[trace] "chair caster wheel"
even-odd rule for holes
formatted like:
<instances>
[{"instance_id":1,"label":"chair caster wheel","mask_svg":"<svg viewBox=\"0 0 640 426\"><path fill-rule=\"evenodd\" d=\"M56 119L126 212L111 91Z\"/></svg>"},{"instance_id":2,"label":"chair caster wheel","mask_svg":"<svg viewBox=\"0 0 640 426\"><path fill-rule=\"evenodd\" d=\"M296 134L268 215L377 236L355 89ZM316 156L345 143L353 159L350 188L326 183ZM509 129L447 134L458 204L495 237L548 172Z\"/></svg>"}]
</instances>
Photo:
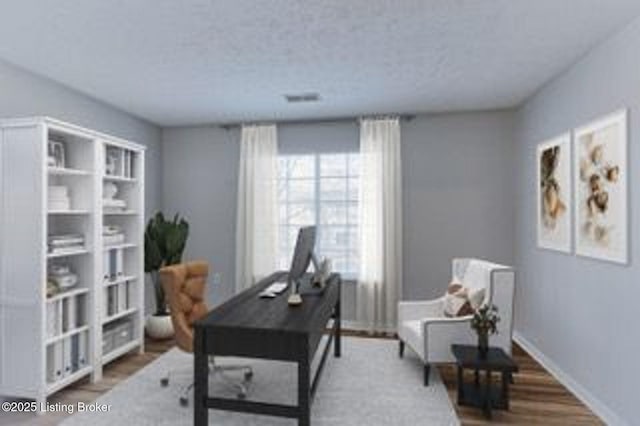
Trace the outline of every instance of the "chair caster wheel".
<instances>
[{"instance_id":1,"label":"chair caster wheel","mask_svg":"<svg viewBox=\"0 0 640 426\"><path fill-rule=\"evenodd\" d=\"M163 387L167 387L169 384L169 378L162 378L160 381L161 386Z\"/></svg>"},{"instance_id":2,"label":"chair caster wheel","mask_svg":"<svg viewBox=\"0 0 640 426\"><path fill-rule=\"evenodd\" d=\"M253 372L251 371L249 371L244 374L244 377L246 381L250 381L251 380L253 376Z\"/></svg>"},{"instance_id":3,"label":"chair caster wheel","mask_svg":"<svg viewBox=\"0 0 640 426\"><path fill-rule=\"evenodd\" d=\"M188 405L188 398L184 397L181 397L179 400L181 406L183 407L187 407Z\"/></svg>"}]
</instances>

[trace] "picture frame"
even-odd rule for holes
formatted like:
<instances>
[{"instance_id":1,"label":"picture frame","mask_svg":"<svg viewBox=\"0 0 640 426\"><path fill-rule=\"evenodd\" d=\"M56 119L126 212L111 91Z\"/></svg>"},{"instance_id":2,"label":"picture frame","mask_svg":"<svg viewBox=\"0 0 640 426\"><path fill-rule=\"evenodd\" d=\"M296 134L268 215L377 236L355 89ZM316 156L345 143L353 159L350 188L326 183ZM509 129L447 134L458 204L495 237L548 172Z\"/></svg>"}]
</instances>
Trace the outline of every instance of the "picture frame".
<instances>
[{"instance_id":1,"label":"picture frame","mask_svg":"<svg viewBox=\"0 0 640 426\"><path fill-rule=\"evenodd\" d=\"M536 194L537 200L536 204L537 244L539 248L557 251L570 254L572 250L572 206L573 198L571 180L571 166L572 162L571 141L571 132L567 132L538 144L536 151L536 183L537 189Z\"/></svg>"},{"instance_id":2,"label":"picture frame","mask_svg":"<svg viewBox=\"0 0 640 426\"><path fill-rule=\"evenodd\" d=\"M578 128L574 130L574 170L575 192L574 230L576 251L577 255L623 264L628 264L628 118L628 109L622 109Z\"/></svg>"}]
</instances>

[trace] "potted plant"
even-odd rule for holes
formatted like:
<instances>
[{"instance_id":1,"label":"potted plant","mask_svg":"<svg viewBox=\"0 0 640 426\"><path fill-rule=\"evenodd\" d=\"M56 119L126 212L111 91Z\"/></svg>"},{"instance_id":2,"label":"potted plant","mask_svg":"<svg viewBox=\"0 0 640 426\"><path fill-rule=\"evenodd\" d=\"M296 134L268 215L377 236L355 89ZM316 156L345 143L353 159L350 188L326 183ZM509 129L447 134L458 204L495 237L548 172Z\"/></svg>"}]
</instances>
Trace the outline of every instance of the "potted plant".
<instances>
[{"instance_id":1,"label":"potted plant","mask_svg":"<svg viewBox=\"0 0 640 426\"><path fill-rule=\"evenodd\" d=\"M471 321L471 329L475 330L478 336L478 351L481 358L486 358L489 347L489 336L497 333L497 325L500 320L498 313L498 308L494 305L483 304L475 313Z\"/></svg>"},{"instance_id":2,"label":"potted plant","mask_svg":"<svg viewBox=\"0 0 640 426\"><path fill-rule=\"evenodd\" d=\"M166 303L165 296L159 276L159 270L165 266L181 263L189 232L189 224L176 213L173 220L166 220L163 213L159 212L148 222L145 232L145 272L149 274L154 287L155 303L155 313L147 317L145 328L147 333L150 337L159 339L173 337L173 328Z\"/></svg>"}]
</instances>

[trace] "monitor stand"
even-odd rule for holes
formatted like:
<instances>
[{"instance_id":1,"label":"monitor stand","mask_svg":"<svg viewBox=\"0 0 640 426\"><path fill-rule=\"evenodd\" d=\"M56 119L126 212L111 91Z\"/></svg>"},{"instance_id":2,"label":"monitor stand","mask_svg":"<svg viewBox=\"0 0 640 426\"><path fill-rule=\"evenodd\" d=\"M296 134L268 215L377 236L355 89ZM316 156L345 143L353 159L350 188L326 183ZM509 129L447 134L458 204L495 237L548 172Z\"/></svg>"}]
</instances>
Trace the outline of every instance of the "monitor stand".
<instances>
[{"instance_id":1,"label":"monitor stand","mask_svg":"<svg viewBox=\"0 0 640 426\"><path fill-rule=\"evenodd\" d=\"M312 283L313 274L305 274L302 278L298 280L297 285L298 289L298 293L302 295L322 295L325 289L324 287L314 286Z\"/></svg>"}]
</instances>

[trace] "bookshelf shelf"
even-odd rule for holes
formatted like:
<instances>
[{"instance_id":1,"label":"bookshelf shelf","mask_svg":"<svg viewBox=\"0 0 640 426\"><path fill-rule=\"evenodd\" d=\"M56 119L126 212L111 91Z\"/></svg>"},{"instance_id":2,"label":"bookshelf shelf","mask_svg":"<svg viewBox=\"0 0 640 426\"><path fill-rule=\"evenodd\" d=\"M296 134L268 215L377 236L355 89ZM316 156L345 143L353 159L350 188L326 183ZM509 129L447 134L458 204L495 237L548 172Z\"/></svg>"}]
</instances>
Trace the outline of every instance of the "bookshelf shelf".
<instances>
[{"instance_id":1,"label":"bookshelf shelf","mask_svg":"<svg viewBox=\"0 0 640 426\"><path fill-rule=\"evenodd\" d=\"M90 176L93 174L89 171L76 169L58 167L48 167L47 173L55 176Z\"/></svg>"},{"instance_id":2,"label":"bookshelf shelf","mask_svg":"<svg viewBox=\"0 0 640 426\"><path fill-rule=\"evenodd\" d=\"M135 349L138 345L135 340L114 349L103 356L103 363L106 364L127 353Z\"/></svg>"},{"instance_id":3,"label":"bookshelf shelf","mask_svg":"<svg viewBox=\"0 0 640 426\"><path fill-rule=\"evenodd\" d=\"M53 337L46 339L46 345L50 345L54 343L58 342L62 340L85 331L89 330L89 325L79 327L75 328L74 329Z\"/></svg>"},{"instance_id":4,"label":"bookshelf shelf","mask_svg":"<svg viewBox=\"0 0 640 426\"><path fill-rule=\"evenodd\" d=\"M135 243L120 243L118 244L106 245L104 246L104 250L120 249L124 249L135 248L139 246Z\"/></svg>"},{"instance_id":5,"label":"bookshelf shelf","mask_svg":"<svg viewBox=\"0 0 640 426\"><path fill-rule=\"evenodd\" d=\"M61 252L49 253L45 256L49 259L77 256L82 255L89 254L90 252L89 250L85 249L79 249L75 250L70 250Z\"/></svg>"},{"instance_id":6,"label":"bookshelf shelf","mask_svg":"<svg viewBox=\"0 0 640 426\"><path fill-rule=\"evenodd\" d=\"M87 215L91 214L91 212L87 210L49 210L48 213L50 215L65 215L72 216Z\"/></svg>"},{"instance_id":7,"label":"bookshelf shelf","mask_svg":"<svg viewBox=\"0 0 640 426\"><path fill-rule=\"evenodd\" d=\"M52 303L63 299L72 297L88 293L90 289L86 288L79 288L75 289L59 293L53 296L46 299L47 303Z\"/></svg>"},{"instance_id":8,"label":"bookshelf shelf","mask_svg":"<svg viewBox=\"0 0 640 426\"><path fill-rule=\"evenodd\" d=\"M101 380L104 364L132 350L144 351L144 288L141 278L144 274L144 201L145 147L139 144L47 117L0 120L0 154L2 158L0 218L16 218L0 223L0 251L3 261L0 267L0 293L8 296L1 299L0 324L13 324L0 329L0 371L23 371L27 373L11 376L11 380L0 380L0 395L31 400L43 405L51 394L88 375L93 383ZM62 287L71 277L78 282L77 286L47 298L47 283L56 280ZM105 229L118 230L123 234L122 243L106 246L103 241L111 236ZM110 194L114 196L109 202L102 199ZM49 252L49 247L56 247L58 252ZM25 322L25 309L31 321ZM114 326L123 332L116 336ZM109 210L121 205L124 210ZM25 198L25 188L29 188L29 196ZM118 277L108 282L105 277ZM109 337L112 343L104 346Z\"/></svg>"},{"instance_id":9,"label":"bookshelf shelf","mask_svg":"<svg viewBox=\"0 0 640 426\"><path fill-rule=\"evenodd\" d=\"M106 181L118 182L125 183L136 183L138 179L134 178L131 178L122 176L110 175L104 175L103 178Z\"/></svg>"},{"instance_id":10,"label":"bookshelf shelf","mask_svg":"<svg viewBox=\"0 0 640 426\"><path fill-rule=\"evenodd\" d=\"M47 396L51 395L67 386L72 383L90 374L93 370L93 366L88 366L75 372L64 378L59 380L52 383L47 383L46 394Z\"/></svg>"},{"instance_id":11,"label":"bookshelf shelf","mask_svg":"<svg viewBox=\"0 0 640 426\"><path fill-rule=\"evenodd\" d=\"M103 324L106 324L131 315L137 313L138 309L136 308L132 308L126 310L110 316L103 319Z\"/></svg>"},{"instance_id":12,"label":"bookshelf shelf","mask_svg":"<svg viewBox=\"0 0 640 426\"><path fill-rule=\"evenodd\" d=\"M103 282L103 286L107 287L116 285L124 283L128 281L133 281L137 280L137 277L132 275L128 275L114 280L110 280L106 281Z\"/></svg>"}]
</instances>

